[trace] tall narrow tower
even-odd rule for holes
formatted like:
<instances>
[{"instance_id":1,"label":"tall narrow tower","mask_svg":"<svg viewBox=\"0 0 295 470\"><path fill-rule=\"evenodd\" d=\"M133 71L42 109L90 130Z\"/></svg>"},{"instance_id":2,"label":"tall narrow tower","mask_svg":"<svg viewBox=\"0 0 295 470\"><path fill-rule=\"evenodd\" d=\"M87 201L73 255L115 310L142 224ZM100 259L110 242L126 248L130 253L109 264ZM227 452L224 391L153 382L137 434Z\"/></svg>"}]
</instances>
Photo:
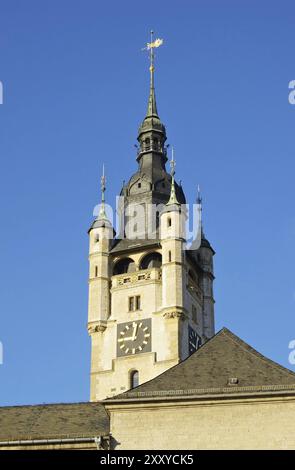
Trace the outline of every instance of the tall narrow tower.
<instances>
[{"instance_id":1,"label":"tall narrow tower","mask_svg":"<svg viewBox=\"0 0 295 470\"><path fill-rule=\"evenodd\" d=\"M88 329L92 342L91 369L91 400L100 400L127 390L158 375L187 357L214 334L213 261L214 252L203 234L200 242L191 250L185 250L185 212L183 208L186 202L182 187L175 181L175 160L171 160L171 174L166 169L167 155L166 130L158 115L154 82L154 48L160 45L162 41L152 39L148 46L150 53L150 86L147 112L138 132L139 147L137 157L138 168L121 190L121 228L117 237L113 238L113 228L105 213L104 206L105 179L102 185L102 204L100 212L89 230L90 244L89 304Z\"/></svg>"}]
</instances>

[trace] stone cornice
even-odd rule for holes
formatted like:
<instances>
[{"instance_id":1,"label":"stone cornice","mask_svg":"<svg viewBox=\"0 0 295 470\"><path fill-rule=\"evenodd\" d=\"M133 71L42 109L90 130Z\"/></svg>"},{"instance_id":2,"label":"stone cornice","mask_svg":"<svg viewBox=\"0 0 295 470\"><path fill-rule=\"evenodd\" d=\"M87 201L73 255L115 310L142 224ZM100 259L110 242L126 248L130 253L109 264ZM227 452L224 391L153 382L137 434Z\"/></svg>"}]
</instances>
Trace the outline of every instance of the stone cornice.
<instances>
[{"instance_id":1,"label":"stone cornice","mask_svg":"<svg viewBox=\"0 0 295 470\"><path fill-rule=\"evenodd\" d=\"M235 386L219 388L196 389L180 390L148 391L150 392L127 392L120 397L106 400L104 404L113 403L111 404L130 403L136 401L159 401L163 400L167 401L180 400L197 400L220 399L248 397L290 395L295 397L295 385L292 384L288 385L272 385L260 386L238 387Z\"/></svg>"},{"instance_id":2,"label":"stone cornice","mask_svg":"<svg viewBox=\"0 0 295 470\"><path fill-rule=\"evenodd\" d=\"M162 264L162 267L175 266L183 266L183 267L185 266L183 262L179 261L170 261L172 262L167 262Z\"/></svg>"},{"instance_id":3,"label":"stone cornice","mask_svg":"<svg viewBox=\"0 0 295 470\"><path fill-rule=\"evenodd\" d=\"M109 277L101 276L96 276L98 277L93 277L89 278L88 283L91 283L97 281L102 281L100 280L108 281L109 283L110 279Z\"/></svg>"},{"instance_id":4,"label":"stone cornice","mask_svg":"<svg viewBox=\"0 0 295 470\"><path fill-rule=\"evenodd\" d=\"M109 257L109 253L107 252L95 251L97 252L93 252L89 254L88 258L89 262L91 259L99 256L99 257L103 256L105 257Z\"/></svg>"}]
</instances>

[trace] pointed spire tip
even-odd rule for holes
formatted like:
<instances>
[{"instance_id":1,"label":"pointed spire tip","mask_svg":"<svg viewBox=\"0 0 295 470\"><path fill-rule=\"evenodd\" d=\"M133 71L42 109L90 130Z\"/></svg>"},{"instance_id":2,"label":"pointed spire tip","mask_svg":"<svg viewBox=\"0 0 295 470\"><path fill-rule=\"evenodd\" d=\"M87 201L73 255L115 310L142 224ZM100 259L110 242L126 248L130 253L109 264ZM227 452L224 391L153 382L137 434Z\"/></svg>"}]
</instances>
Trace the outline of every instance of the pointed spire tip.
<instances>
[{"instance_id":1,"label":"pointed spire tip","mask_svg":"<svg viewBox=\"0 0 295 470\"><path fill-rule=\"evenodd\" d=\"M175 168L176 164L174 156L174 148L172 145L172 154L170 163L171 169L171 178L172 176L171 184L171 188L170 197L168 202L167 205L171 205L175 204L178 205L180 204L177 198L175 186Z\"/></svg>"}]
</instances>

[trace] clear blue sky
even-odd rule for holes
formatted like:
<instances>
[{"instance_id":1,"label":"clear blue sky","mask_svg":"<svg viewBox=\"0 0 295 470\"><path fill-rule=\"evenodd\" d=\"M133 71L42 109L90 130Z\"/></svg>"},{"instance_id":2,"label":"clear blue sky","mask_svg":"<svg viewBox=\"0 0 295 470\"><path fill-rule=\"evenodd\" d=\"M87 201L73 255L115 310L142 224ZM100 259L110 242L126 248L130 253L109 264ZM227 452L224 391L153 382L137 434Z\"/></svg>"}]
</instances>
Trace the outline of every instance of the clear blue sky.
<instances>
[{"instance_id":1,"label":"clear blue sky","mask_svg":"<svg viewBox=\"0 0 295 470\"><path fill-rule=\"evenodd\" d=\"M108 181L107 199L113 203L121 184L136 168L134 145L138 126L146 110L149 77L147 56L141 51L151 28L166 42L157 53L156 88L159 113L167 128L168 141L175 146L177 161L177 178L182 180L188 201L193 202L197 183L203 188L205 231L216 251L215 263L216 279L215 288L217 329L226 326L264 354L288 367L288 344L295 336L295 273L294 146L295 107L288 103L288 82L295 78L294 43L294 1L208 0L140 2L136 1L52 0L0 0L0 79L4 86L4 104L0 106L1 204L1 255L0 338L4 347L4 364L0 366L0 405L89 400L90 342L86 331L88 283L88 229L92 219L93 206L98 202L98 185L101 166L105 161Z\"/></svg>"}]
</instances>

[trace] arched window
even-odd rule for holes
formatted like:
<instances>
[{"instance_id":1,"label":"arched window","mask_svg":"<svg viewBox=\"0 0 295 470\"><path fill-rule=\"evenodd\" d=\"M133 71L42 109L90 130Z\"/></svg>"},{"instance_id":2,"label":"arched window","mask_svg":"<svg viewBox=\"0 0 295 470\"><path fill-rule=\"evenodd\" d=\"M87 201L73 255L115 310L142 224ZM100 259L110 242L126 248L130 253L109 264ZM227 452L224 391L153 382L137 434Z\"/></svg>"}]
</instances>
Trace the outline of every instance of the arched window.
<instances>
[{"instance_id":1,"label":"arched window","mask_svg":"<svg viewBox=\"0 0 295 470\"><path fill-rule=\"evenodd\" d=\"M133 260L129 258L125 258L120 260L115 264L113 271L113 275L123 274L136 271L135 270L135 264Z\"/></svg>"},{"instance_id":2,"label":"arched window","mask_svg":"<svg viewBox=\"0 0 295 470\"><path fill-rule=\"evenodd\" d=\"M158 268L162 266L162 256L160 253L154 252L155 253L150 253L145 256L142 260L140 265L140 269L150 269L155 267Z\"/></svg>"},{"instance_id":3,"label":"arched window","mask_svg":"<svg viewBox=\"0 0 295 470\"><path fill-rule=\"evenodd\" d=\"M130 388L132 389L138 386L139 384L139 372L136 370L132 370L130 374Z\"/></svg>"},{"instance_id":4,"label":"arched window","mask_svg":"<svg viewBox=\"0 0 295 470\"><path fill-rule=\"evenodd\" d=\"M167 222L167 226L170 227L172 226L172 222L171 217L168 217Z\"/></svg>"},{"instance_id":5,"label":"arched window","mask_svg":"<svg viewBox=\"0 0 295 470\"><path fill-rule=\"evenodd\" d=\"M145 150L150 150L150 140L151 139L147 138L145 140Z\"/></svg>"},{"instance_id":6,"label":"arched window","mask_svg":"<svg viewBox=\"0 0 295 470\"><path fill-rule=\"evenodd\" d=\"M95 277L99 276L98 275L98 266L95 266Z\"/></svg>"}]
</instances>

